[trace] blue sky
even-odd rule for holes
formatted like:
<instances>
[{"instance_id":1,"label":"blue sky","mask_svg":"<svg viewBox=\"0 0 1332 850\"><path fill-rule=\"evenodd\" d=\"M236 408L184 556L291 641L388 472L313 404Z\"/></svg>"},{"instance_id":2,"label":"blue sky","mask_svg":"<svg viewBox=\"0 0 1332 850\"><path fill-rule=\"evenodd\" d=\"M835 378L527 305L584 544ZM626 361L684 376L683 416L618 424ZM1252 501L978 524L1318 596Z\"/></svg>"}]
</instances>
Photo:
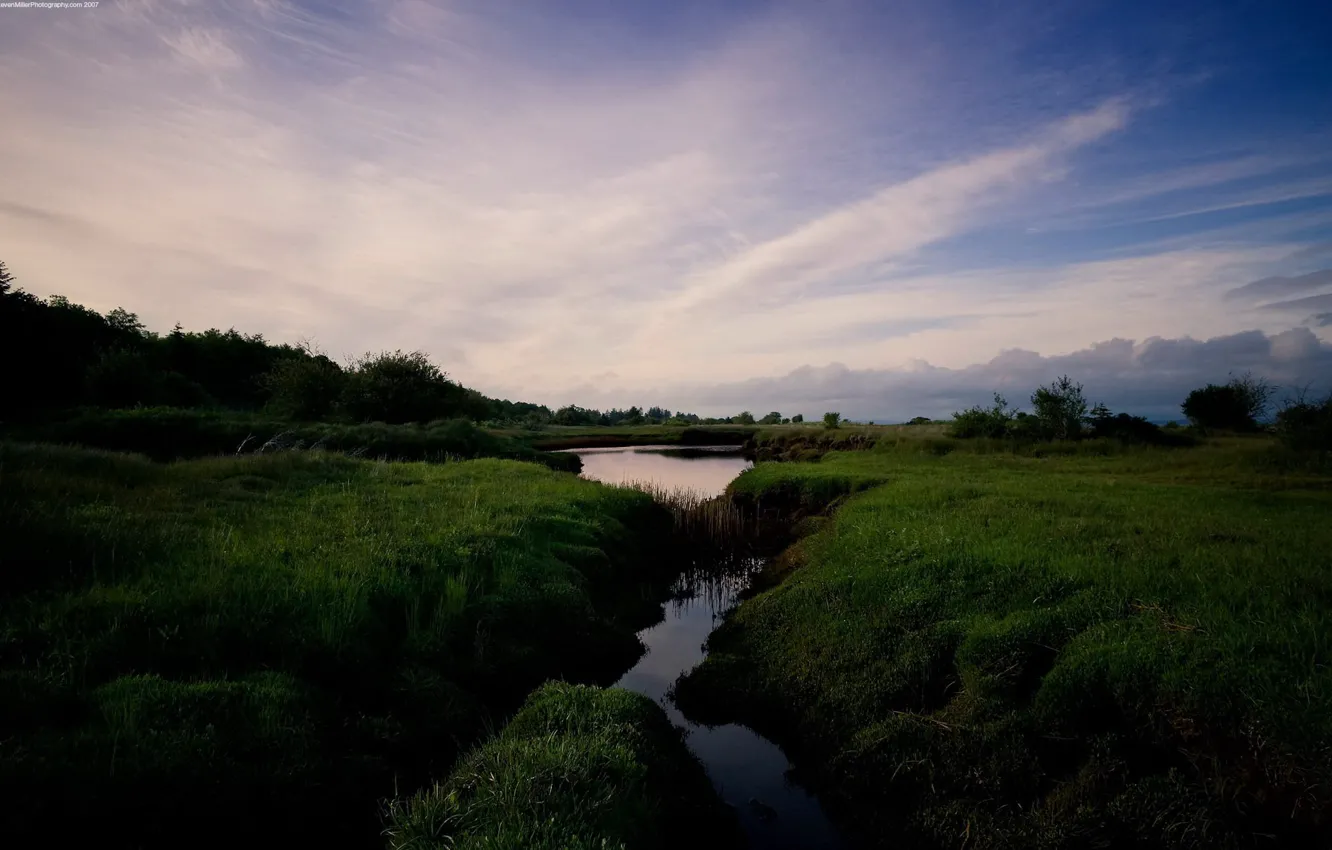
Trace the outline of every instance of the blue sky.
<instances>
[{"instance_id":1,"label":"blue sky","mask_svg":"<svg viewBox=\"0 0 1332 850\"><path fill-rule=\"evenodd\" d=\"M0 255L32 292L63 294L103 310L124 304L154 326L233 326L285 340L312 339L335 357L388 348L425 349L456 377L487 392L557 404L655 404L720 413L758 407L816 415L832 406L857 419L938 414L1071 371L1096 398L1166 417L1190 385L1250 368L1290 387L1332 378L1332 263L1332 8L1324 3L765 2L581 0L366 0L104 0L96 9L0 9ZM1231 292L1275 276L1287 283Z\"/></svg>"}]
</instances>

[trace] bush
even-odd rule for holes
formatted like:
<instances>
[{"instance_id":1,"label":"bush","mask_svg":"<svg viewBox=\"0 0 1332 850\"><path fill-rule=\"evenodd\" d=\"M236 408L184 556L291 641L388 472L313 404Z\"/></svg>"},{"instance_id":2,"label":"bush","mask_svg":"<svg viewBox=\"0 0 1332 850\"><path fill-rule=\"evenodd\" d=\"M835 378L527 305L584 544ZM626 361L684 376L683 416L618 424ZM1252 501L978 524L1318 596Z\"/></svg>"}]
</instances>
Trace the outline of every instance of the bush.
<instances>
[{"instance_id":1,"label":"bush","mask_svg":"<svg viewBox=\"0 0 1332 850\"><path fill-rule=\"evenodd\" d=\"M1015 411L1009 407L1004 395L995 393L993 407L985 408L978 405L954 414L949 435L960 438L1001 438L1009 436L1009 426L1015 417Z\"/></svg>"},{"instance_id":2,"label":"bush","mask_svg":"<svg viewBox=\"0 0 1332 850\"><path fill-rule=\"evenodd\" d=\"M1132 416L1126 413L1112 415L1105 408L1101 407L1102 413L1089 419L1090 431L1089 436L1093 438L1109 438L1128 444L1159 445L1187 445L1193 442L1188 436L1177 433L1169 433L1141 416ZM1179 431L1177 427L1173 431Z\"/></svg>"},{"instance_id":3,"label":"bush","mask_svg":"<svg viewBox=\"0 0 1332 850\"><path fill-rule=\"evenodd\" d=\"M1286 402L1276 416L1275 431L1285 448L1298 452L1311 452L1325 454L1332 450L1332 393L1319 402L1310 402L1301 394L1295 398Z\"/></svg>"},{"instance_id":4,"label":"bush","mask_svg":"<svg viewBox=\"0 0 1332 850\"><path fill-rule=\"evenodd\" d=\"M338 365L322 354L290 358L279 361L260 381L269 394L268 407L272 412L298 420L312 421L324 418L334 412L346 387L347 376Z\"/></svg>"},{"instance_id":5,"label":"bush","mask_svg":"<svg viewBox=\"0 0 1332 850\"><path fill-rule=\"evenodd\" d=\"M836 429L840 427L841 421L841 415L837 412L826 412L823 417L823 424L825 429Z\"/></svg>"},{"instance_id":6,"label":"bush","mask_svg":"<svg viewBox=\"0 0 1332 850\"><path fill-rule=\"evenodd\" d=\"M1084 396L1082 384L1074 383L1066 374L1045 387L1039 387L1031 397L1035 417L1039 423L1039 430L1046 438L1059 440L1075 439L1080 436L1084 418L1087 413L1088 406Z\"/></svg>"},{"instance_id":7,"label":"bush","mask_svg":"<svg viewBox=\"0 0 1332 850\"><path fill-rule=\"evenodd\" d=\"M754 425L756 421L751 412L747 411L743 411L735 417L734 423L744 425Z\"/></svg>"},{"instance_id":8,"label":"bush","mask_svg":"<svg viewBox=\"0 0 1332 850\"><path fill-rule=\"evenodd\" d=\"M1209 384L1191 392L1181 406L1182 412L1195 426L1205 429L1247 431L1256 429L1258 421L1265 415L1275 388L1263 379L1245 373L1223 385Z\"/></svg>"},{"instance_id":9,"label":"bush","mask_svg":"<svg viewBox=\"0 0 1332 850\"><path fill-rule=\"evenodd\" d=\"M406 353L399 351L367 354L356 363L347 378L342 398L343 408L348 415L359 421L376 421L392 424L423 422L460 415L467 405L466 390L452 381L421 351Z\"/></svg>"},{"instance_id":10,"label":"bush","mask_svg":"<svg viewBox=\"0 0 1332 850\"><path fill-rule=\"evenodd\" d=\"M1049 438L1049 433L1045 425L1038 417L1022 412L1018 412L1006 423L1004 435L1013 440L1021 442L1031 442Z\"/></svg>"}]
</instances>

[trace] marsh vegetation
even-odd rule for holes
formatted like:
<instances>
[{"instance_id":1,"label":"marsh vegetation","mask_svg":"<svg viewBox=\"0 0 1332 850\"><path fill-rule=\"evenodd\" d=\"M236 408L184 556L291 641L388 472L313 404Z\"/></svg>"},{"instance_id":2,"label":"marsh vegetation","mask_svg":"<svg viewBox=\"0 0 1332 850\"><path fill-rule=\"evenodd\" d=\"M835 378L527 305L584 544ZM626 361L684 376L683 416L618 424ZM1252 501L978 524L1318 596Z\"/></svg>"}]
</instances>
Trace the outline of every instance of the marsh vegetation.
<instances>
[{"instance_id":1,"label":"marsh vegetation","mask_svg":"<svg viewBox=\"0 0 1332 850\"><path fill-rule=\"evenodd\" d=\"M1332 400L1243 375L1199 388L1180 405L1188 426L1164 426L1092 403L1070 377L1036 389L1025 412L1001 396L941 420L890 426L747 413L710 420L661 408L596 411L490 399L458 384L420 353L387 352L338 365L309 346L278 345L233 331L150 333L124 309L105 314L21 292L0 267L0 346L9 366L0 441L0 791L7 803L0 835L17 846L46 841L61 828L97 829L102 847L302 843L406 847L671 847L690 840L777 846L1168 847L1328 846L1332 841L1332 646Z\"/></svg>"}]
</instances>

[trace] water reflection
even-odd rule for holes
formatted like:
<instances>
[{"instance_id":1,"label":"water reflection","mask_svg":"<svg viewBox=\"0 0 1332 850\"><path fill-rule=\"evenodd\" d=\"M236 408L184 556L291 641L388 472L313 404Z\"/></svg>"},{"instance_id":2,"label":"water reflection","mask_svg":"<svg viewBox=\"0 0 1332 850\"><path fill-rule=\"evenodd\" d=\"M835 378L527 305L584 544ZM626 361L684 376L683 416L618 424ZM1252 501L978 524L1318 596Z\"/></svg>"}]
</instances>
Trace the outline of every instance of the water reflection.
<instances>
[{"instance_id":1,"label":"water reflection","mask_svg":"<svg viewBox=\"0 0 1332 850\"><path fill-rule=\"evenodd\" d=\"M789 779L792 766L778 746L744 727L733 724L709 728L689 722L670 699L670 688L677 678L703 661L705 640L740 597L764 560L741 550L706 557L688 565L676 581L662 621L638 634L648 651L615 685L646 695L659 703L674 723L686 730L689 746L702 763L718 792L735 810L751 847L772 850L838 848L842 845L817 800ZM734 477L751 465L732 450L671 456L670 447L640 447L629 449L577 450L583 459L583 476L612 483L646 482L665 489L688 488L710 496L721 494Z\"/></svg>"},{"instance_id":2,"label":"water reflection","mask_svg":"<svg viewBox=\"0 0 1332 850\"><path fill-rule=\"evenodd\" d=\"M637 482L653 482L669 489L680 488L693 490L707 496L720 495L734 478L752 465L734 446L712 447L643 446L628 448L591 449L572 450L583 460L582 477L614 484Z\"/></svg>"}]
</instances>

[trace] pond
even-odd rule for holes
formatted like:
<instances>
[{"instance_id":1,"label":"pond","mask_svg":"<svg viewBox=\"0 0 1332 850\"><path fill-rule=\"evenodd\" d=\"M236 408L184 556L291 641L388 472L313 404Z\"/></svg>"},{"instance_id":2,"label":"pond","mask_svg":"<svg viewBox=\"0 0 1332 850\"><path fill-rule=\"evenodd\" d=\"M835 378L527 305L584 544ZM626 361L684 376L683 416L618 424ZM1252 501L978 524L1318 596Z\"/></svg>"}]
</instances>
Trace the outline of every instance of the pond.
<instances>
[{"instance_id":1,"label":"pond","mask_svg":"<svg viewBox=\"0 0 1332 850\"><path fill-rule=\"evenodd\" d=\"M689 569L681 577L661 622L638 634L648 651L615 685L646 695L659 703L674 723L686 730L689 747L700 760L721 797L734 808L751 847L760 850L784 850L798 848L838 848L842 845L816 798L791 780L792 765L776 745L741 725L707 727L692 723L674 706L668 691L677 678L704 660L704 641L743 592L763 561L751 559L723 570ZM734 447L673 448L662 445L626 448L574 450L583 460L582 476L610 483L647 482L668 490L688 488L709 496L721 495L728 483L751 465Z\"/></svg>"}]
</instances>

